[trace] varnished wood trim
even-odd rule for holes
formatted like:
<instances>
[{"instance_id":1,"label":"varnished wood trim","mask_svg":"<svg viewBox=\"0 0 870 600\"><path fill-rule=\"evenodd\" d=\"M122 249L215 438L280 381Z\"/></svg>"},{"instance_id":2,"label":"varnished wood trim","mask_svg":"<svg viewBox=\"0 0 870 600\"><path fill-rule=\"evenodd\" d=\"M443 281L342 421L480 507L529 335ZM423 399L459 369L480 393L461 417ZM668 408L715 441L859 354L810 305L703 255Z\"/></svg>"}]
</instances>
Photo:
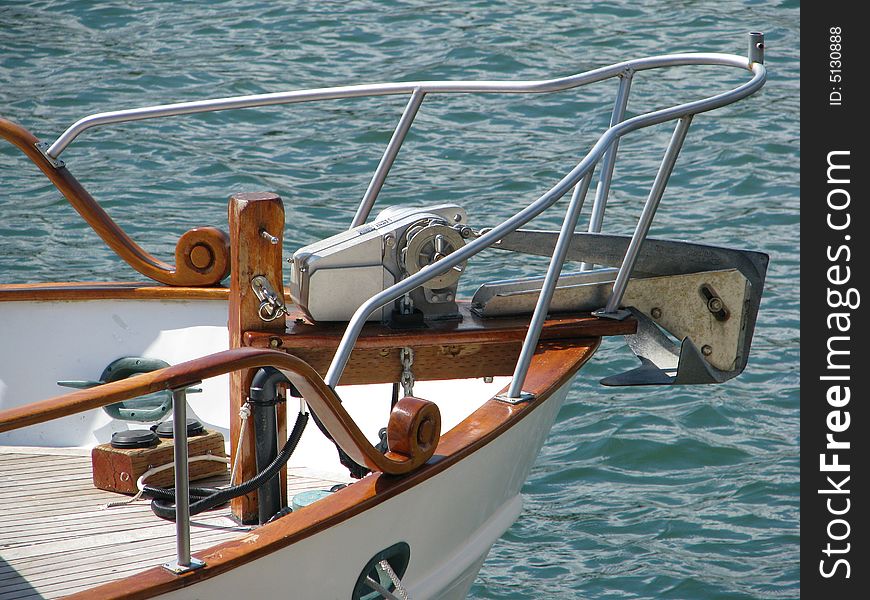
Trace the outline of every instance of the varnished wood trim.
<instances>
[{"instance_id":1,"label":"varnished wood trim","mask_svg":"<svg viewBox=\"0 0 870 600\"><path fill-rule=\"evenodd\" d=\"M382 348L420 345L420 339L425 340L427 345L449 345L455 343L460 333L463 343L521 342L525 339L531 315L481 318L472 312L469 303L459 303L460 319L428 321L423 329L395 329L379 323L367 323L363 328L354 348ZM616 320L593 317L588 313L553 314L545 322L539 339L553 339L577 337L600 337L635 333L637 324L633 319ZM288 316L286 333L277 336L281 348L318 348L335 349L347 327L345 322L309 323L300 312L293 312ZM262 348L273 346L272 340L277 335L258 332L245 332L245 345Z\"/></svg>"},{"instance_id":2,"label":"varnished wood trim","mask_svg":"<svg viewBox=\"0 0 870 600\"><path fill-rule=\"evenodd\" d=\"M229 289L224 287L189 287L157 286L147 282L93 282L65 283L12 284L0 284L0 302L31 301L62 301L119 300L211 300L228 301Z\"/></svg>"},{"instance_id":3,"label":"varnished wood trim","mask_svg":"<svg viewBox=\"0 0 870 600\"><path fill-rule=\"evenodd\" d=\"M212 227L194 228L182 235L177 244L175 254L176 266L169 265L152 256L132 240L84 188L66 167L55 167L35 148L39 140L25 128L0 117L0 137L4 138L20 149L47 177L82 217L113 251L138 272L161 283L184 286L209 286L217 284L228 275L229 261L229 237L222 231Z\"/></svg>"},{"instance_id":4,"label":"varnished wood trim","mask_svg":"<svg viewBox=\"0 0 870 600\"><path fill-rule=\"evenodd\" d=\"M401 348L407 346L414 350L414 376L418 381L512 375L528 328L529 317L479 318L470 312L467 305L460 305L462 320L432 322L422 331L394 330L380 324L372 323L365 326L342 375L340 385L350 385L397 382L403 370L399 354ZM340 324L310 324L291 320L286 334L247 332L244 340L253 347L279 348L303 359L323 376L327 372L344 329ZM636 331L636 321L631 318L620 321L596 318L586 313L555 315L545 322L540 339L552 339L632 334Z\"/></svg>"},{"instance_id":5,"label":"varnished wood trim","mask_svg":"<svg viewBox=\"0 0 870 600\"><path fill-rule=\"evenodd\" d=\"M265 277L279 298L283 298L282 263L282 242L284 227L284 208L280 197L271 193L247 193L233 195L229 200L228 214L231 242L231 266L228 328L230 349L243 347L243 335L247 330L280 334L286 329L283 317L266 322L258 315L261 302L250 284L256 275ZM233 371L230 375L229 396L230 431L232 459L237 471L237 481L246 481L257 475L253 421L239 418L240 410L246 402L255 371L251 369ZM258 519L258 492L254 491L231 500L232 515L244 523L256 523ZM286 404L280 404L276 409L279 426L286 424ZM278 244L273 244L264 238L261 232L267 232L277 238ZM286 471L282 469L281 490L286 489Z\"/></svg>"},{"instance_id":6,"label":"varnished wood trim","mask_svg":"<svg viewBox=\"0 0 870 600\"><path fill-rule=\"evenodd\" d=\"M407 396L397 401L391 412L387 428L388 449L406 455L412 455L426 453L431 449L430 455L434 453L441 431L441 421L440 410L436 403L423 399L411 396Z\"/></svg>"},{"instance_id":7,"label":"varnished wood trim","mask_svg":"<svg viewBox=\"0 0 870 600\"><path fill-rule=\"evenodd\" d=\"M336 442L353 460L371 470L394 474L407 474L430 459L426 454L403 456L396 453L382 454L373 447L347 412L336 394L309 365L300 359L281 352L248 348L238 348L214 354L158 370L49 399L0 411L0 433L53 420L153 392L188 387L202 380L239 370L270 366L280 369L297 388Z\"/></svg>"},{"instance_id":8,"label":"varnished wood trim","mask_svg":"<svg viewBox=\"0 0 870 600\"><path fill-rule=\"evenodd\" d=\"M536 394L535 400L514 406L491 399L458 425L441 437L435 456L424 467L404 477L394 477L378 473L363 479L319 501L302 512L261 527L251 534L232 541L219 544L195 555L206 562L206 567L176 577L159 567L70 596L67 600L133 600L149 598L191 585L226 572L274 552L351 518L433 477L493 441L546 401L559 387L568 382L597 349L600 339L580 339L561 342L543 342L534 356L524 388Z\"/></svg>"}]
</instances>

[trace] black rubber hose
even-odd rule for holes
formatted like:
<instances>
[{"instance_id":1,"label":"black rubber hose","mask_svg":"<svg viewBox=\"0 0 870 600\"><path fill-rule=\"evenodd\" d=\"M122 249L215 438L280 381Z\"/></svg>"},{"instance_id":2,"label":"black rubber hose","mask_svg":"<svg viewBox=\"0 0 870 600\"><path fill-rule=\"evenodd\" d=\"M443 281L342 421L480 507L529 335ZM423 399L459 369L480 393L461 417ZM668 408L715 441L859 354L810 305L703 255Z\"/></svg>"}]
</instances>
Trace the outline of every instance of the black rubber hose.
<instances>
[{"instance_id":1,"label":"black rubber hose","mask_svg":"<svg viewBox=\"0 0 870 600\"><path fill-rule=\"evenodd\" d=\"M308 414L300 412L291 433L277 457L261 472L251 479L238 485L213 491L208 488L191 488L190 496L197 499L190 503L189 514L194 515L221 505L232 499L252 492L277 475L279 471L287 462L297 446L308 420ZM174 502L175 498L175 489L157 488L145 485L142 493L153 498L151 505L152 511L159 517L174 522L176 514ZM198 495L202 493L207 495Z\"/></svg>"},{"instance_id":2,"label":"black rubber hose","mask_svg":"<svg viewBox=\"0 0 870 600\"><path fill-rule=\"evenodd\" d=\"M279 400L278 384L291 384L286 376L280 371L272 367L263 367L256 372L251 383L248 401L251 407L251 419L253 423L255 448L255 464L257 473L263 469L275 459L278 453L278 439L276 406ZM281 510L280 478L272 478L258 489L258 508L259 521L262 525L270 518Z\"/></svg>"}]
</instances>

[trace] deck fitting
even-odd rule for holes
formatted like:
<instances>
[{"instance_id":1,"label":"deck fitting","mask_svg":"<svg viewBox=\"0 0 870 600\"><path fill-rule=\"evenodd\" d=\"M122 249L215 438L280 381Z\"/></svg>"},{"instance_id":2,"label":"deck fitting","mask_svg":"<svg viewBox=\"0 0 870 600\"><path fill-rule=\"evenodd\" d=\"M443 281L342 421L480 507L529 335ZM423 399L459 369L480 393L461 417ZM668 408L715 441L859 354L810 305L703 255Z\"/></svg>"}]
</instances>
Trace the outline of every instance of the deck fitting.
<instances>
[{"instance_id":1,"label":"deck fitting","mask_svg":"<svg viewBox=\"0 0 870 600\"><path fill-rule=\"evenodd\" d=\"M182 565L175 561L168 563L164 563L162 566L166 569L177 575L180 575L206 566L206 563L195 558L190 558L190 564L186 565Z\"/></svg>"},{"instance_id":2,"label":"deck fitting","mask_svg":"<svg viewBox=\"0 0 870 600\"><path fill-rule=\"evenodd\" d=\"M499 401L514 405L533 400L537 397L533 392L522 391L518 397L511 397L506 394L500 394L495 396L495 399Z\"/></svg>"}]
</instances>

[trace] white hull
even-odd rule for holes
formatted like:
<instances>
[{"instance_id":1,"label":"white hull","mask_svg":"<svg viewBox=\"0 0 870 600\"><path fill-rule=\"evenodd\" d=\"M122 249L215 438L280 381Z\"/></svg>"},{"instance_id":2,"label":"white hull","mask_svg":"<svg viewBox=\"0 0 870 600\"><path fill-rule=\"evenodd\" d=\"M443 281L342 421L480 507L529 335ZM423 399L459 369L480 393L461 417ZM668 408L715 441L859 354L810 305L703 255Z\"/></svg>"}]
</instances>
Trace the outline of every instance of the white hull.
<instances>
[{"instance_id":1,"label":"white hull","mask_svg":"<svg viewBox=\"0 0 870 600\"><path fill-rule=\"evenodd\" d=\"M493 543L511 526L522 510L521 488L567 394L570 381L513 426L486 445L431 478L333 526L269 554L161 598L237 598L253 589L263 598L349 598L362 569L375 554L401 541L410 545L410 563L402 580L412 598L464 599ZM222 350L226 348L225 301L129 301L37 302L6 302L1 313L3 329L22 343L13 351L7 346L0 375L0 406L9 408L63 393L55 382L64 379L97 379L105 365L122 356L156 357L173 364ZM2 446L87 447L107 441L113 432L142 425L113 421L101 409L0 435ZM492 383L474 380L420 382L416 393L437 402L443 416L443 430L448 431L501 389L508 378L498 378ZM389 384L340 387L344 406L374 443L389 411ZM331 444L314 426L308 428L291 464L348 481ZM203 393L188 396L193 414L227 436L229 421L226 376L203 381ZM67 342L56 348L43 344L49 330ZM70 340L76 340L88 352L69 353Z\"/></svg>"},{"instance_id":2,"label":"white hull","mask_svg":"<svg viewBox=\"0 0 870 600\"><path fill-rule=\"evenodd\" d=\"M16 343L3 345L0 356L0 408L6 409L53 397L72 390L56 385L59 380L95 380L111 361L126 356L157 358L174 364L228 349L227 302L198 300L87 300L89 301L5 302L0 305L0 330L5 338ZM0 445L11 446L85 447L108 442L113 432L129 428L125 423L114 421L102 410L92 410L35 427L19 429L0 434ZM203 382L203 393L189 395L194 412L202 421L228 434L229 414L227 400L228 376L221 376Z\"/></svg>"},{"instance_id":3,"label":"white hull","mask_svg":"<svg viewBox=\"0 0 870 600\"><path fill-rule=\"evenodd\" d=\"M254 590L259 598L289 598L348 599L363 566L378 552L400 541L406 541L411 549L411 558L403 582L413 600L465 598L491 546L518 517L522 507L521 488L566 396L570 384L566 383L544 403L501 436L438 475L344 522L278 551L220 575L159 597L173 600L207 598L240 598Z\"/></svg>"}]
</instances>

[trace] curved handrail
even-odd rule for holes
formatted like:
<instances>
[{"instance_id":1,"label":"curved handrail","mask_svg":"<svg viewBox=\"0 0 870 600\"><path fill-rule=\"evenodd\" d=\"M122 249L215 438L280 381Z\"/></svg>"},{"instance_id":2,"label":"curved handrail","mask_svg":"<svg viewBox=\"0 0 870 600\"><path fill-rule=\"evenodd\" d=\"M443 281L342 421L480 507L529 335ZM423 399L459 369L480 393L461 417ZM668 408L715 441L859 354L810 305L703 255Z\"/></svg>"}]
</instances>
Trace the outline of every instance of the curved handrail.
<instances>
[{"instance_id":1,"label":"curved handrail","mask_svg":"<svg viewBox=\"0 0 870 600\"><path fill-rule=\"evenodd\" d=\"M566 90L616 77L629 76L635 72L665 67L697 65L720 65L752 70L761 69L763 85L762 44L754 52L752 44L762 34L750 34L750 58L720 53L686 53L663 55L625 61L578 74L547 80L513 81L426 81L355 85L222 98L145 107L92 114L77 120L50 145L42 144L28 131L15 124L0 118L0 135L17 146L36 163L108 245L137 271L160 282L172 285L213 285L227 275L229 252L225 234L213 228L194 229L182 236L176 247L176 265L175 269L148 254L124 233L66 169L58 157L75 138L90 128L116 123L196 113L358 97L410 94L411 99L353 220L353 225L364 222L425 94L434 93L546 93ZM629 128L615 135L616 139L634 128ZM707 100L733 95L737 90ZM692 114L717 107L695 109ZM666 116L661 120L670 120L675 116ZM659 111L647 117L668 111Z\"/></svg>"},{"instance_id":2,"label":"curved handrail","mask_svg":"<svg viewBox=\"0 0 870 600\"><path fill-rule=\"evenodd\" d=\"M629 60L566 77L544 80L518 81L424 81L351 85L212 99L151 106L92 114L79 119L60 135L44 152L51 158L56 160L69 144L84 131L97 126L172 116L296 103L339 99L420 93L546 93L566 90L616 77L627 71L637 71L674 66L703 65L721 65L746 68L750 65L746 57L720 53L680 53Z\"/></svg>"},{"instance_id":3,"label":"curved handrail","mask_svg":"<svg viewBox=\"0 0 870 600\"><path fill-rule=\"evenodd\" d=\"M427 280L441 275L524 225L550 207L585 177L589 176L600 159L614 143L627 133L650 126L716 109L744 98L754 93L763 86L766 80L766 70L763 64L728 55L712 55L717 57L730 56L731 60L719 63L748 69L753 75L751 80L732 90L699 100L639 115L608 128L601 136L589 152L572 170L547 192L513 216L494 227L473 241L372 297L359 307L352 317L324 379L329 386L337 385L355 343L367 319L374 311L420 286ZM524 345L523 355L530 350ZM703 62L694 62L690 64L711 64ZM712 56L708 55L681 55L686 56Z\"/></svg>"},{"instance_id":4,"label":"curved handrail","mask_svg":"<svg viewBox=\"0 0 870 600\"><path fill-rule=\"evenodd\" d=\"M354 218L354 223L363 222L424 96L428 93L539 93L560 91L616 77L629 78L638 71L667 67L696 65L736 67L753 73L751 80L731 90L698 100L643 114L613 124L605 131L585 157L559 182L539 198L511 217L465 246L369 299L352 316L325 378L326 385L335 388L363 325L373 311L418 287L428 279L441 275L525 224L551 206L573 187L580 191L579 183L590 177L600 158L615 148L621 137L632 131L677 119L682 120L668 148L668 158L662 166L634 237L633 244L640 247L666 184L692 116L724 106L751 95L764 85L766 72L763 62L763 34L752 32L750 36L749 57L716 53L689 53L664 55L631 60L562 78L533 81L428 81L347 86L244 96L154 106L95 114L79 119L45 150L38 149L48 163L56 162L61 152L80 134L90 128L108 124L196 113L334 99L403 94L411 94L411 99ZM558 250L572 230L584 198L572 199L548 273L528 336L522 348L510 394L515 397L527 370L529 357L537 341L541 316L548 308L548 296L557 279L564 259ZM624 284L632 270L634 258L627 254L617 281ZM612 305L620 299L616 286L606 309L612 313ZM588 179L583 187L584 196L588 186Z\"/></svg>"},{"instance_id":5,"label":"curved handrail","mask_svg":"<svg viewBox=\"0 0 870 600\"><path fill-rule=\"evenodd\" d=\"M338 445L356 462L372 470L399 476L413 471L431 458L437 444L433 443L426 445L411 443L395 446L408 450L408 455L393 451L382 454L372 446L343 406L335 391L324 383L322 379L308 363L294 356L279 351L248 348L241 348L221 352L122 380L9 409L0 412L0 433L49 421L157 391L181 389L195 384L205 379L242 369L272 366L280 370L296 387ZM409 416L404 425L412 432L414 419ZM415 430L412 442L418 437Z\"/></svg>"},{"instance_id":6,"label":"curved handrail","mask_svg":"<svg viewBox=\"0 0 870 600\"><path fill-rule=\"evenodd\" d=\"M138 272L161 283L177 286L209 286L219 283L229 273L229 239L225 232L211 227L194 228L183 234L176 243L174 267L155 258L133 241L116 223L68 170L65 166L56 167L37 148L39 140L25 128L18 124L0 117L0 136L19 148L48 178L82 217L114 252Z\"/></svg>"}]
</instances>

